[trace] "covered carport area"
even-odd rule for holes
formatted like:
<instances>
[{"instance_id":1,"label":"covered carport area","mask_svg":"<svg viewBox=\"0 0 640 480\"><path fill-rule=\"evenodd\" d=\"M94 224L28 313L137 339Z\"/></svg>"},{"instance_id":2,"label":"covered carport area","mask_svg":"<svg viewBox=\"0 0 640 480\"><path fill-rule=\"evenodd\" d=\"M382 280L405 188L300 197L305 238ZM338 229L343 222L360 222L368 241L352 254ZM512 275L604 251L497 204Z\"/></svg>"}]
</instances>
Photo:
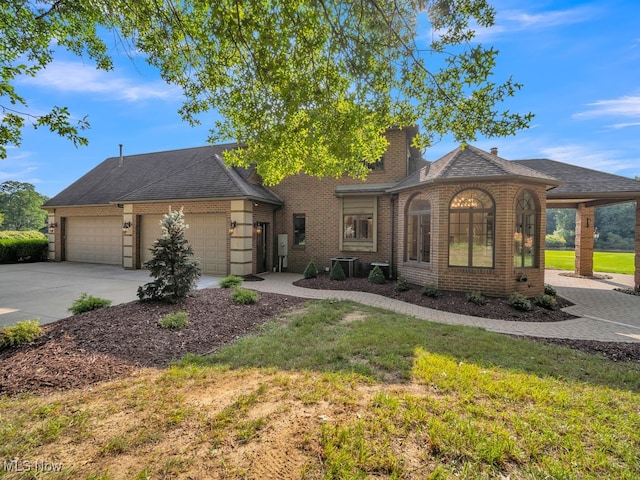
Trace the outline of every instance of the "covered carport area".
<instances>
[{"instance_id":1,"label":"covered carport area","mask_svg":"<svg viewBox=\"0 0 640 480\"><path fill-rule=\"evenodd\" d=\"M582 276L593 276L593 257L596 229L595 220L595 207L631 202L635 202L635 263L634 282L637 289L640 285L640 182L626 177L615 175L547 159L534 159L530 160L521 160L517 162L553 177L561 181L562 185L547 191L547 208L568 208L575 209L576 213L575 252L576 252L575 273Z\"/></svg>"}]
</instances>

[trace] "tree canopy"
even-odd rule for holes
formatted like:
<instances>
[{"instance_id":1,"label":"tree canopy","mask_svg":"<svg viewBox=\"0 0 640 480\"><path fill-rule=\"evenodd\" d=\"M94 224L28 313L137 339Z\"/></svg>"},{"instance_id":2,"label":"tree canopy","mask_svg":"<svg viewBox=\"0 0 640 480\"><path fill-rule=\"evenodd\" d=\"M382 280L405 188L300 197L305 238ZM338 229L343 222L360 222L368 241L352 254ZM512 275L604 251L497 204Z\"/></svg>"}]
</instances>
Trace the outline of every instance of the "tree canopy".
<instances>
[{"instance_id":1,"label":"tree canopy","mask_svg":"<svg viewBox=\"0 0 640 480\"><path fill-rule=\"evenodd\" d=\"M196 125L204 112L217 111L221 119L211 126L210 142L237 141L246 147L226 153L227 162L239 165L255 164L267 185L277 183L285 176L303 171L314 176L350 174L362 178L386 150L385 131L391 128L418 125L422 132L414 145L423 148L449 133L459 142L473 141L479 136L505 136L527 127L532 115L500 110L500 104L522 87L510 78L497 82L492 78L498 51L472 42L475 29L491 27L495 13L486 0L269 0L136 0L9 0L2 14L0 103L5 113L0 126L0 156L7 144L18 144L26 117L4 103L27 105L14 86L18 75L34 75L53 60L53 43L94 60L99 68L112 68L107 48L97 31L111 28L132 50L141 51L167 82L180 86L186 98L180 112L184 120ZM65 107L54 107L50 117L31 117L35 126L46 126L79 144L87 143L80 133L88 123L71 124Z\"/></svg>"},{"instance_id":2,"label":"tree canopy","mask_svg":"<svg viewBox=\"0 0 640 480\"><path fill-rule=\"evenodd\" d=\"M48 198L37 192L32 184L14 181L6 181L0 184L0 229L5 230L39 230L45 226L46 212L40 208Z\"/></svg>"}]
</instances>

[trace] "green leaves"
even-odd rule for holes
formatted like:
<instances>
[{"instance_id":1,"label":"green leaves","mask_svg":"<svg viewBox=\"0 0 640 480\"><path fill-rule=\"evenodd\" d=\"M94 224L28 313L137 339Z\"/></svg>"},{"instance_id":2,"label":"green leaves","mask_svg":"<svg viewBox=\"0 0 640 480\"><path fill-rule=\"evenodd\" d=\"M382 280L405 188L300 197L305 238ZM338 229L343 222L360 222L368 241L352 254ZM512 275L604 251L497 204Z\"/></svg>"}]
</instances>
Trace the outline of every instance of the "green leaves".
<instances>
[{"instance_id":1,"label":"green leaves","mask_svg":"<svg viewBox=\"0 0 640 480\"><path fill-rule=\"evenodd\" d=\"M302 172L315 176L366 176L369 164L378 160L387 148L383 133L390 128L419 125L423 132L414 145L422 149L450 132L457 142L473 141L477 135L505 136L527 127L532 117L496 108L522 87L510 78L499 82L492 78L498 52L472 43L476 28L493 26L495 13L485 0L366 0L358 2L339 0L180 0L79 0L68 2L11 0L1 15L0 58L0 107L6 111L0 126L0 157L6 144L19 144L21 130L29 117L8 109L3 100L27 106L12 86L18 74L34 74L52 61L51 41L79 55L88 55L102 69L112 68L106 47L96 32L99 27L113 28L123 41L147 55L148 61L159 69L163 79L182 88L185 100L179 114L190 124L199 124L201 114L214 111L222 118L211 126L210 142L237 141L246 146L244 150L226 153L226 162L237 165L255 164L266 184L276 184L286 176ZM79 135L88 125L85 119L73 125L65 108L55 107L48 116L35 117L34 126L44 126L81 146L87 140ZM27 66L18 62L26 57Z\"/></svg>"}]
</instances>

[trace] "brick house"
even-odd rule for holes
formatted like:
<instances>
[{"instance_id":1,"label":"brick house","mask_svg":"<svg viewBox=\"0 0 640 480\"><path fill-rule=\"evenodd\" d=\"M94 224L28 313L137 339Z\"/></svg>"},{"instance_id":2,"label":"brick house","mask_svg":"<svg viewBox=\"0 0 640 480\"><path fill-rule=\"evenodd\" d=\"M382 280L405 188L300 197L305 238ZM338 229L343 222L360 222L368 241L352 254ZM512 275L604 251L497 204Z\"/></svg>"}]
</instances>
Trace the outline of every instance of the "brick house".
<instances>
[{"instance_id":1,"label":"brick house","mask_svg":"<svg viewBox=\"0 0 640 480\"><path fill-rule=\"evenodd\" d=\"M205 273L215 275L246 275L284 269L300 273L312 259L321 270L340 260L351 274L365 274L372 264L380 264L390 276L402 276L416 284L431 284L441 289L478 290L486 294L503 296L518 291L534 296L544 291L545 210L549 204L577 209L582 241L577 238L577 273L589 274L588 256L592 257L593 237L589 246L588 219L595 205L640 199L640 182L549 160L508 161L499 157L496 150L485 152L472 146L458 148L435 162L425 162L410 143L417 130L409 128L387 131L388 149L363 182L346 176L338 178L319 178L301 174L285 178L279 185L266 189L253 169L226 168L220 154L239 146L231 144L109 158L46 203L49 227L49 256L50 260L114 264L129 269L141 268L149 256L149 247L160 234L159 221L170 208L184 210L189 239ZM576 175L590 182L591 188L575 181ZM640 251L640 242L636 239L636 252ZM636 264L636 284L640 269Z\"/></svg>"}]
</instances>

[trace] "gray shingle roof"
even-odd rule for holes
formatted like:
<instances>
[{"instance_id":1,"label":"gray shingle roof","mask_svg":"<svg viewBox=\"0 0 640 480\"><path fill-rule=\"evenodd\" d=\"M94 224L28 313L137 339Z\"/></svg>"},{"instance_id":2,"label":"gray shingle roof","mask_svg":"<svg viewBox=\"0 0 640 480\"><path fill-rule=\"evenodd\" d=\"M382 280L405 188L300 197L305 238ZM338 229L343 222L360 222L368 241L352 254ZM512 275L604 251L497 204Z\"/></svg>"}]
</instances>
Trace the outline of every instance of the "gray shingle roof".
<instances>
[{"instance_id":1,"label":"gray shingle roof","mask_svg":"<svg viewBox=\"0 0 640 480\"><path fill-rule=\"evenodd\" d=\"M456 181L486 179L494 177L518 177L544 183L551 187L559 184L558 180L551 176L523 165L507 160L468 144L465 148L459 147L429 165L425 166L396 185L389 191L396 191L422 184L440 181Z\"/></svg>"},{"instance_id":2,"label":"gray shingle roof","mask_svg":"<svg viewBox=\"0 0 640 480\"><path fill-rule=\"evenodd\" d=\"M514 163L534 169L556 178L563 184L551 190L547 193L549 198L558 198L589 194L597 195L627 192L635 195L631 196L640 196L640 182L629 178L607 173L569 164L547 159L529 159L527 160L516 160Z\"/></svg>"},{"instance_id":3,"label":"gray shingle roof","mask_svg":"<svg viewBox=\"0 0 640 480\"><path fill-rule=\"evenodd\" d=\"M275 204L282 204L281 199L267 188L246 182L244 177L233 168L226 167L221 157L222 152L229 149L237 148L238 144L225 144L127 156L121 162L119 157L112 157L107 159L46 203L45 206L96 205L118 202L132 202L179 199L184 200L226 198L249 198Z\"/></svg>"}]
</instances>

